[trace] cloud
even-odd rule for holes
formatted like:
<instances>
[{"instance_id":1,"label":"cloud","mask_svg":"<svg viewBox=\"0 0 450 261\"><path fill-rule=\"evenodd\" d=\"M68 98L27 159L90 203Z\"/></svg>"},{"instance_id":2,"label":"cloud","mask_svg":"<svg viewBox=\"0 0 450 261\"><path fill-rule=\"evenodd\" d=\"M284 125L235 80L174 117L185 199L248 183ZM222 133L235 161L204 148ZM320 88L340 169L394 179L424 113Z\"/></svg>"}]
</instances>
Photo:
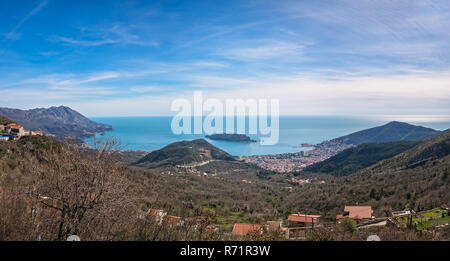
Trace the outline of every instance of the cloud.
<instances>
[{"instance_id":1,"label":"cloud","mask_svg":"<svg viewBox=\"0 0 450 261\"><path fill-rule=\"evenodd\" d=\"M392 64L397 61L386 59L398 58L399 62L420 63L426 62L442 64L448 62L449 54L447 48L450 37L448 29L450 25L450 7L447 1L408 1L404 0L396 1L385 0L377 1L357 1L343 0L338 3L312 2L292 2L286 6L285 11L288 15L292 13L301 13L314 23L315 37L325 35L333 44L322 46L322 51L328 53L361 56L360 64L369 58L385 59Z\"/></svg>"},{"instance_id":2,"label":"cloud","mask_svg":"<svg viewBox=\"0 0 450 261\"><path fill-rule=\"evenodd\" d=\"M219 53L229 59L242 60L261 60L270 59L278 57L290 57L294 56L298 57L301 53L304 46L299 44L284 42L272 42L267 44L266 44L255 47L240 47L223 51ZM255 43L251 44L254 45Z\"/></svg>"},{"instance_id":3,"label":"cloud","mask_svg":"<svg viewBox=\"0 0 450 261\"><path fill-rule=\"evenodd\" d=\"M68 104L90 116L123 116L172 115L170 108L171 102L177 98L191 98L193 90L204 90L204 99L213 98L224 101L228 99L270 99L275 98L280 100L280 113L286 115L331 115L396 118L400 115L407 118L411 115L450 115L450 71L435 72L406 70L401 74L389 72L388 67L384 72L380 71L375 74L367 71L351 74L341 74L337 70L328 77L324 77L324 72L313 73L309 72L283 75L270 75L264 74L245 77L196 74L187 74L182 77L187 83L178 86L160 85L136 85L124 90L122 81L110 83L110 80L121 80L112 73L99 73L76 80L64 80L58 77L45 88L33 89L22 87L0 91L0 95L8 96L15 103L6 105L27 107L33 104L41 106L55 102ZM107 83L99 85L90 85L103 83L103 79L108 79Z\"/></svg>"},{"instance_id":4,"label":"cloud","mask_svg":"<svg viewBox=\"0 0 450 261\"><path fill-rule=\"evenodd\" d=\"M75 45L84 46L98 46L112 44L119 43L119 41L117 40L108 39L94 40L75 40L71 38L67 37L55 36L51 38L51 41L64 43L65 44Z\"/></svg>"},{"instance_id":5,"label":"cloud","mask_svg":"<svg viewBox=\"0 0 450 261\"><path fill-rule=\"evenodd\" d=\"M158 47L159 43L155 40L149 40L145 41L141 39L139 35L131 32L132 28L129 26L125 26L118 23L114 23L113 25L92 27L93 28L79 28L79 35L78 39L71 37L67 37L55 35L52 36L48 39L53 42L59 42L67 45L87 47L96 46L111 45L115 44L134 45L144 46L151 47Z\"/></svg>"},{"instance_id":6,"label":"cloud","mask_svg":"<svg viewBox=\"0 0 450 261\"><path fill-rule=\"evenodd\" d=\"M167 86L134 86L129 89L130 91L138 93L147 93L151 92L160 91L164 90L168 88Z\"/></svg>"},{"instance_id":7,"label":"cloud","mask_svg":"<svg viewBox=\"0 0 450 261\"><path fill-rule=\"evenodd\" d=\"M29 20L29 19L35 15L44 7L48 4L48 0L44 0L46 1L43 1L37 6L29 13L24 17L5 35L4 40L16 40L20 37L19 36L17 32L23 24Z\"/></svg>"},{"instance_id":8,"label":"cloud","mask_svg":"<svg viewBox=\"0 0 450 261\"><path fill-rule=\"evenodd\" d=\"M230 65L229 63L213 61L196 61L192 63L192 66L197 67L218 68L226 68L230 67Z\"/></svg>"},{"instance_id":9,"label":"cloud","mask_svg":"<svg viewBox=\"0 0 450 261\"><path fill-rule=\"evenodd\" d=\"M28 79L23 80L15 84L18 85L26 85L43 84L47 86L55 88L59 88L65 86L77 86L82 85L87 83L91 83L105 80L119 78L121 73L115 72L99 72L101 73L79 74L58 74L42 75L34 78Z\"/></svg>"}]
</instances>

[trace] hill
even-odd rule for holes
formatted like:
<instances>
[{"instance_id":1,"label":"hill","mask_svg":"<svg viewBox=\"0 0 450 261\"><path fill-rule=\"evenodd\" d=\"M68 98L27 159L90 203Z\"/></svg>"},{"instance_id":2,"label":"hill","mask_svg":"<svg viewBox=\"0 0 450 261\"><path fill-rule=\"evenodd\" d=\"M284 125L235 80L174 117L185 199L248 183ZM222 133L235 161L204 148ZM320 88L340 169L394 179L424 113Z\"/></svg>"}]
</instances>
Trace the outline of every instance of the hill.
<instances>
[{"instance_id":1,"label":"hill","mask_svg":"<svg viewBox=\"0 0 450 261\"><path fill-rule=\"evenodd\" d=\"M309 172L330 174L334 176L344 176L350 174L374 164L384 159L390 158L419 144L421 141L400 141L398 142L372 143L364 143L355 147L349 148L326 160L316 163L305 168L304 171Z\"/></svg>"},{"instance_id":2,"label":"hill","mask_svg":"<svg viewBox=\"0 0 450 261\"><path fill-rule=\"evenodd\" d=\"M357 145L364 143L377 142L383 142L420 140L424 140L432 138L440 134L441 132L433 129L420 126L413 125L406 123L396 121L392 121L384 125L360 131L341 137L334 139L333 141L350 144Z\"/></svg>"},{"instance_id":3,"label":"hill","mask_svg":"<svg viewBox=\"0 0 450 261\"><path fill-rule=\"evenodd\" d=\"M8 118L4 116L0 115L0 125L6 125L10 123L13 123L13 121Z\"/></svg>"},{"instance_id":4,"label":"hill","mask_svg":"<svg viewBox=\"0 0 450 261\"><path fill-rule=\"evenodd\" d=\"M42 154L51 150L55 151L59 151L60 145L56 140L51 137L45 136L25 136L20 139L16 141L0 142L0 170L1 176L6 173L10 173L14 171L20 173L24 168L36 163L30 163L35 159L40 160ZM18 173L19 177L24 176ZM7 177L8 175L3 176Z\"/></svg>"},{"instance_id":5,"label":"hill","mask_svg":"<svg viewBox=\"0 0 450 261\"><path fill-rule=\"evenodd\" d=\"M135 163L135 165L148 168L153 168L165 166L172 166L186 164L191 164L200 163L213 160L218 160L233 161L234 159L231 155L215 147L203 139L195 139L197 140L176 142L168 145L160 150L153 151Z\"/></svg>"},{"instance_id":6,"label":"hill","mask_svg":"<svg viewBox=\"0 0 450 261\"><path fill-rule=\"evenodd\" d=\"M422 143L413 148L384 161L382 161L368 169L368 170L377 172L381 171L396 170L414 169L420 166L422 167L426 166L435 165L439 163L446 162L450 159L450 132L444 132L444 133L435 138L428 141Z\"/></svg>"},{"instance_id":7,"label":"hill","mask_svg":"<svg viewBox=\"0 0 450 261\"><path fill-rule=\"evenodd\" d=\"M112 126L94 122L77 112L68 107L62 106L58 107L42 108L28 110L23 110L7 108L0 108L0 114L22 125L26 129L36 131L43 131L47 134L54 135L57 139L74 138L83 138L91 136L98 132L102 132L112 130Z\"/></svg>"},{"instance_id":8,"label":"hill","mask_svg":"<svg viewBox=\"0 0 450 261\"><path fill-rule=\"evenodd\" d=\"M450 185L450 133L446 132L428 141L423 142L410 149L346 176L337 178L331 176L325 184L305 187L285 199L285 208L292 208L301 204L303 209L325 213L338 213L344 205L358 204L363 205L368 204L374 208L376 216L385 215L386 211L411 208L417 211L422 211L450 204L450 193L448 189Z\"/></svg>"}]
</instances>

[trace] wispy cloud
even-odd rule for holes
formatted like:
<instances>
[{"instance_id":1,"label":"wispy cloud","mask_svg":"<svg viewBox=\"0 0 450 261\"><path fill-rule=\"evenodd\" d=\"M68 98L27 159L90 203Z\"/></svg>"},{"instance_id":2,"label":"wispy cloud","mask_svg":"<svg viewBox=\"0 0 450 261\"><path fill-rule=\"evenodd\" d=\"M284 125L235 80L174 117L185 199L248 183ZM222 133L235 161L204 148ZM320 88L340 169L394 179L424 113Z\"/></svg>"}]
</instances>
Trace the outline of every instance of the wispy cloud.
<instances>
[{"instance_id":1,"label":"wispy cloud","mask_svg":"<svg viewBox=\"0 0 450 261\"><path fill-rule=\"evenodd\" d=\"M35 78L27 79L21 81L16 84L18 85L46 84L45 85L51 87L73 86L96 82L111 79L117 78L121 75L116 72L101 72L99 73L83 74L79 75L73 74L57 74L45 75L39 76Z\"/></svg>"},{"instance_id":2,"label":"wispy cloud","mask_svg":"<svg viewBox=\"0 0 450 261\"><path fill-rule=\"evenodd\" d=\"M260 46L244 47L232 48L218 53L230 59L241 60L260 60L269 59L277 57L288 57L292 58L294 56L298 58L302 51L305 46L300 44L284 42L274 41L270 41L270 42ZM255 43L251 44L255 46Z\"/></svg>"},{"instance_id":3,"label":"wispy cloud","mask_svg":"<svg viewBox=\"0 0 450 261\"><path fill-rule=\"evenodd\" d=\"M24 17L7 33L4 38L4 41L9 40L13 40L18 39L17 32L24 23L25 23L31 18L38 13L41 9L47 5L49 1L47 0L40 2L31 12L30 12Z\"/></svg>"},{"instance_id":4,"label":"wispy cloud","mask_svg":"<svg viewBox=\"0 0 450 261\"><path fill-rule=\"evenodd\" d=\"M110 44L114 44L120 42L117 40L108 39L94 40L75 40L71 38L58 36L54 36L49 40L57 42L60 42L64 44L74 45L85 46L98 46Z\"/></svg>"},{"instance_id":5,"label":"wispy cloud","mask_svg":"<svg viewBox=\"0 0 450 261\"><path fill-rule=\"evenodd\" d=\"M99 46L116 44L131 45L135 45L153 47L158 47L159 43L154 40L142 40L139 35L131 32L130 26L126 26L119 23L116 23L111 26L106 26L87 28L79 28L78 38L68 37L54 35L48 39L53 42L59 42L67 45L88 47L91 46Z\"/></svg>"},{"instance_id":6,"label":"wispy cloud","mask_svg":"<svg viewBox=\"0 0 450 261\"><path fill-rule=\"evenodd\" d=\"M161 91L168 89L168 86L135 86L128 89L132 92L141 93L148 93L152 92Z\"/></svg>"},{"instance_id":7,"label":"wispy cloud","mask_svg":"<svg viewBox=\"0 0 450 261\"><path fill-rule=\"evenodd\" d=\"M296 13L302 14L315 24L316 36L326 33L326 37L332 41L332 45L323 47L322 51L327 53L332 52L336 54L348 54L363 56L362 60L367 60L371 57L384 58L397 58L401 62L414 62L418 63L429 62L436 62L440 63L449 61L447 48L450 37L448 30L450 26L450 7L447 1L433 1L429 0L421 1L391 1L387 0L377 1L355 1L345 0L338 3L320 2L291 2L285 10L287 14Z\"/></svg>"}]
</instances>

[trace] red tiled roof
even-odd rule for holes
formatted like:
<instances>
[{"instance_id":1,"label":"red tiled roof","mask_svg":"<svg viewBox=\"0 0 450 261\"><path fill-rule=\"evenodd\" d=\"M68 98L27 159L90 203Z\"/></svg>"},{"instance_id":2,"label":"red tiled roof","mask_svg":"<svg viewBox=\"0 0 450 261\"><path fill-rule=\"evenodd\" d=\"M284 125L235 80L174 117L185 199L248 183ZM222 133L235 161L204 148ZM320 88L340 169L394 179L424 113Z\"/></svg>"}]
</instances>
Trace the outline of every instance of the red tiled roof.
<instances>
[{"instance_id":1,"label":"red tiled roof","mask_svg":"<svg viewBox=\"0 0 450 261\"><path fill-rule=\"evenodd\" d=\"M181 219L181 217L175 216L168 216L165 220L165 222L171 225L177 225Z\"/></svg>"},{"instance_id":2,"label":"red tiled roof","mask_svg":"<svg viewBox=\"0 0 450 261\"><path fill-rule=\"evenodd\" d=\"M207 226L203 229L206 231L216 231L216 228L214 226L208 225L210 226Z\"/></svg>"},{"instance_id":3,"label":"red tiled roof","mask_svg":"<svg viewBox=\"0 0 450 261\"><path fill-rule=\"evenodd\" d=\"M198 222L195 218L193 218L187 217L189 218L184 218L185 223L188 224L194 224Z\"/></svg>"},{"instance_id":4,"label":"red tiled roof","mask_svg":"<svg viewBox=\"0 0 450 261\"><path fill-rule=\"evenodd\" d=\"M320 215L313 215L297 214L296 214L289 215L288 220L288 221L295 222L313 223L316 223L317 221L320 217Z\"/></svg>"},{"instance_id":5,"label":"red tiled roof","mask_svg":"<svg viewBox=\"0 0 450 261\"><path fill-rule=\"evenodd\" d=\"M158 214L161 210L153 209L149 209L147 212L148 215L157 216Z\"/></svg>"},{"instance_id":6,"label":"red tiled roof","mask_svg":"<svg viewBox=\"0 0 450 261\"><path fill-rule=\"evenodd\" d=\"M346 206L345 205L344 212L348 212L348 216L349 218L360 219L368 219L372 218L373 211L371 207L372 206Z\"/></svg>"},{"instance_id":7,"label":"red tiled roof","mask_svg":"<svg viewBox=\"0 0 450 261\"><path fill-rule=\"evenodd\" d=\"M6 126L8 126L12 128L21 128L23 127L15 123L11 123Z\"/></svg>"},{"instance_id":8,"label":"red tiled roof","mask_svg":"<svg viewBox=\"0 0 450 261\"><path fill-rule=\"evenodd\" d=\"M261 231L262 227L262 225L258 224L235 224L233 229L232 233L236 235L246 235L251 232L257 232Z\"/></svg>"}]
</instances>

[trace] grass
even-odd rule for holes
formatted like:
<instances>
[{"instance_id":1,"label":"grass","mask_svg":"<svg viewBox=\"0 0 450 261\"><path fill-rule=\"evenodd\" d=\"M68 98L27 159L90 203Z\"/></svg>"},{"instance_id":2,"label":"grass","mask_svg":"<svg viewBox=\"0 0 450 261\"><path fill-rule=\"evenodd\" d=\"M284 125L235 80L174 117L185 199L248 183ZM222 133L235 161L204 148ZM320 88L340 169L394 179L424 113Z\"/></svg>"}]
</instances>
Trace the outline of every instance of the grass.
<instances>
[{"instance_id":1,"label":"grass","mask_svg":"<svg viewBox=\"0 0 450 261\"><path fill-rule=\"evenodd\" d=\"M235 212L230 212L230 215L223 217L219 217L217 218L217 222L224 225L224 230L230 229L229 230L231 231L234 224L237 223L251 223L249 219L244 216L242 211L239 211Z\"/></svg>"},{"instance_id":2,"label":"grass","mask_svg":"<svg viewBox=\"0 0 450 261\"><path fill-rule=\"evenodd\" d=\"M438 208L420 212L415 214L412 219L413 221L416 225L418 230L423 230L432 227L448 223L450 223L450 216L441 217L445 210ZM406 227L408 219L408 216L401 216L403 217L398 217L396 218L399 223L403 226Z\"/></svg>"},{"instance_id":3,"label":"grass","mask_svg":"<svg viewBox=\"0 0 450 261\"><path fill-rule=\"evenodd\" d=\"M419 223L418 222L417 228L420 230L427 229L427 228L436 226L441 225L448 223L450 223L450 216L445 216L447 217L436 219L430 220Z\"/></svg>"}]
</instances>

